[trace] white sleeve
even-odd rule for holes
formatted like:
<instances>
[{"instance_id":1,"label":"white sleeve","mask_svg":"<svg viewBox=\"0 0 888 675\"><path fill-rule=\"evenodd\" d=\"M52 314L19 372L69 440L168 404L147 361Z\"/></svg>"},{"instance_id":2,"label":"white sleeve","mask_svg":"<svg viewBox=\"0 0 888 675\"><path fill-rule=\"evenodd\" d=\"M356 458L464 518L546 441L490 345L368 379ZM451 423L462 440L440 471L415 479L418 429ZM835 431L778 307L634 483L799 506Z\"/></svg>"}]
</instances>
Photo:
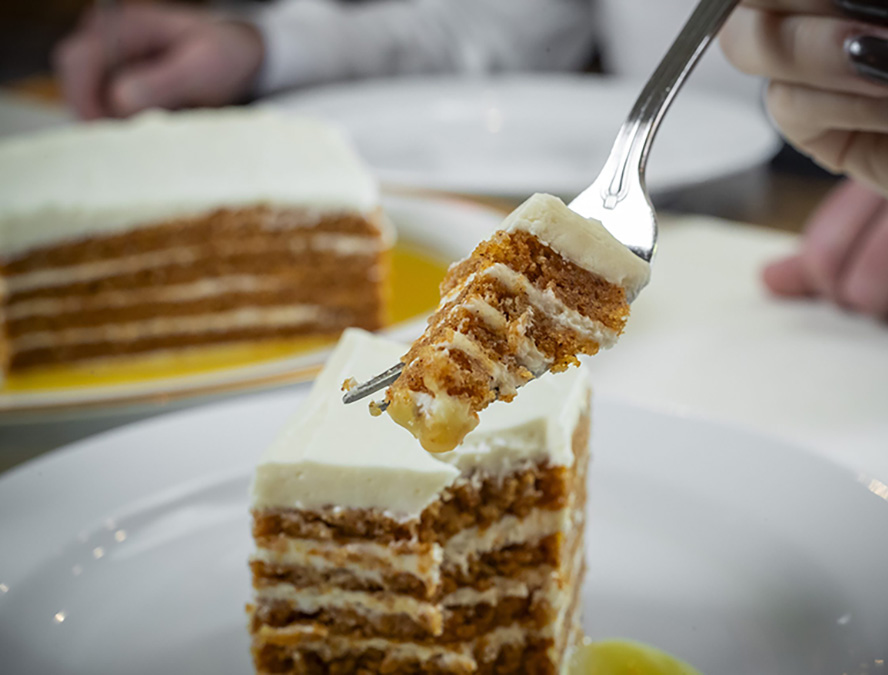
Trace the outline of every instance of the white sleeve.
<instances>
[{"instance_id":1,"label":"white sleeve","mask_svg":"<svg viewBox=\"0 0 888 675\"><path fill-rule=\"evenodd\" d=\"M387 0L349 5L331 0L282 0L256 13L253 20L265 39L266 57L255 88L259 94L301 85L338 80L403 74L460 72L479 73L505 70L555 70L581 67L589 57L594 40L593 0Z\"/></svg>"}]
</instances>

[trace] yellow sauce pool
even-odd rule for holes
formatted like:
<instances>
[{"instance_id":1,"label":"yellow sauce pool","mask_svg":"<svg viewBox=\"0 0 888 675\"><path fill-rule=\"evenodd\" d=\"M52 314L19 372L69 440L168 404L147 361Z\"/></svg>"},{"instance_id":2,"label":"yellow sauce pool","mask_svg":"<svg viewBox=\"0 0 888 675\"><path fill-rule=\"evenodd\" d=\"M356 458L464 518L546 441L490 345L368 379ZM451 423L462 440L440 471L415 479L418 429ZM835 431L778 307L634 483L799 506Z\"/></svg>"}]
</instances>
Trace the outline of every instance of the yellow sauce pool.
<instances>
[{"instance_id":1,"label":"yellow sauce pool","mask_svg":"<svg viewBox=\"0 0 888 675\"><path fill-rule=\"evenodd\" d=\"M570 665L569 675L701 675L696 669L657 649L638 643L627 641L612 640L585 644L576 651Z\"/></svg>"},{"instance_id":2,"label":"yellow sauce pool","mask_svg":"<svg viewBox=\"0 0 888 675\"><path fill-rule=\"evenodd\" d=\"M244 367L302 354L330 344L331 340L313 337L204 347L174 352L168 352L85 363L35 368L8 376L1 392L29 392L126 384L167 378L198 375L225 369ZM429 252L405 243L398 243L392 253L392 294L389 306L389 322L396 323L426 313L436 306L438 299L438 286L446 271L448 264Z\"/></svg>"}]
</instances>

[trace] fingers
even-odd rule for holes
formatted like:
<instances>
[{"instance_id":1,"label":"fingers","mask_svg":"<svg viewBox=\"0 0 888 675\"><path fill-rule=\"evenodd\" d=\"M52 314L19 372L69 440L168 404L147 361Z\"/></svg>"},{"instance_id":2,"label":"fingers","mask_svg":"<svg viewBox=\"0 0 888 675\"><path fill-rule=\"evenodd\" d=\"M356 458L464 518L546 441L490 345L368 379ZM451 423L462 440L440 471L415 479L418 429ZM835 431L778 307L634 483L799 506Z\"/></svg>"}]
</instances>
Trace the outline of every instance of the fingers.
<instances>
[{"instance_id":1,"label":"fingers","mask_svg":"<svg viewBox=\"0 0 888 675\"><path fill-rule=\"evenodd\" d=\"M802 256L795 255L770 264L763 271L763 279L765 284L773 293L783 296L802 296L813 295L816 291L810 285Z\"/></svg>"},{"instance_id":2,"label":"fingers","mask_svg":"<svg viewBox=\"0 0 888 675\"><path fill-rule=\"evenodd\" d=\"M804 261L806 278L810 289L831 299L839 300L843 274L848 267L855 249L876 216L886 206L882 196L857 183L847 182L830 193L808 222L801 252Z\"/></svg>"},{"instance_id":3,"label":"fingers","mask_svg":"<svg viewBox=\"0 0 888 675\"><path fill-rule=\"evenodd\" d=\"M785 131L797 127L803 129L856 130L883 133L888 132L888 99L826 91L803 86L791 85L773 81L768 88L766 99L769 112L776 123Z\"/></svg>"},{"instance_id":4,"label":"fingers","mask_svg":"<svg viewBox=\"0 0 888 675\"><path fill-rule=\"evenodd\" d=\"M840 300L847 306L860 312L883 318L888 317L888 207L884 206L858 243L849 262L839 290Z\"/></svg>"},{"instance_id":5,"label":"fingers","mask_svg":"<svg viewBox=\"0 0 888 675\"><path fill-rule=\"evenodd\" d=\"M165 48L174 42L186 31L207 18L199 12L174 6L154 6L141 3L123 4L112 10L93 10L86 15L82 29L77 33L85 39L98 40L107 45L110 37L114 39L119 58L125 60L136 59Z\"/></svg>"},{"instance_id":6,"label":"fingers","mask_svg":"<svg viewBox=\"0 0 888 675\"><path fill-rule=\"evenodd\" d=\"M766 98L768 110L788 141L834 172L850 174L863 181L877 185L888 185L888 99L832 92L781 83L770 83Z\"/></svg>"},{"instance_id":7,"label":"fingers","mask_svg":"<svg viewBox=\"0 0 888 675\"><path fill-rule=\"evenodd\" d=\"M262 56L261 39L248 28L218 23L202 30L189 33L172 48L152 60L136 64L121 73L111 84L109 94L110 104L116 114L127 116L150 107L177 108L196 105L213 106L232 102L244 93L261 62Z\"/></svg>"},{"instance_id":8,"label":"fingers","mask_svg":"<svg viewBox=\"0 0 888 675\"><path fill-rule=\"evenodd\" d=\"M834 17L799 14L780 14L741 5L735 11L721 35L721 45L729 59L742 71L780 81L853 94L882 97L888 96L888 87L866 80L858 74L845 51L844 45L849 39L863 35L888 38L888 28Z\"/></svg>"},{"instance_id":9,"label":"fingers","mask_svg":"<svg viewBox=\"0 0 888 675\"><path fill-rule=\"evenodd\" d=\"M878 317L888 318L888 201L878 193L858 183L846 182L830 194L808 223L800 253L766 266L763 275L764 283L775 294L787 296L819 295L851 309Z\"/></svg>"},{"instance_id":10,"label":"fingers","mask_svg":"<svg viewBox=\"0 0 888 675\"><path fill-rule=\"evenodd\" d=\"M843 274L853 251L862 234L870 225L873 219L885 205L884 199L878 194L855 182L847 181L831 192L824 200L808 221L802 246L799 254L772 264L765 269L763 274L766 285L774 292L781 295L819 295L838 301Z\"/></svg>"},{"instance_id":11,"label":"fingers","mask_svg":"<svg viewBox=\"0 0 888 675\"><path fill-rule=\"evenodd\" d=\"M53 56L55 70L59 78L65 98L78 116L84 119L95 119L106 114L102 93L107 67L105 50L100 41L78 37L64 40L55 50Z\"/></svg>"},{"instance_id":12,"label":"fingers","mask_svg":"<svg viewBox=\"0 0 888 675\"><path fill-rule=\"evenodd\" d=\"M212 78L212 74L203 72L205 64L213 69L213 62L209 62L202 49L195 49L193 45L185 44L150 61L127 68L116 77L109 87L109 103L115 114L122 116L128 116L152 107L175 109L196 103L199 98L199 91L206 83L206 78Z\"/></svg>"},{"instance_id":13,"label":"fingers","mask_svg":"<svg viewBox=\"0 0 888 675\"><path fill-rule=\"evenodd\" d=\"M199 19L196 13L175 8L125 4L115 11L92 11L85 14L77 31L60 43L54 53L54 63L65 97L78 115L86 119L112 114L104 95L110 68L122 68L127 62L161 52L172 44ZM111 64L112 58L120 61Z\"/></svg>"}]
</instances>

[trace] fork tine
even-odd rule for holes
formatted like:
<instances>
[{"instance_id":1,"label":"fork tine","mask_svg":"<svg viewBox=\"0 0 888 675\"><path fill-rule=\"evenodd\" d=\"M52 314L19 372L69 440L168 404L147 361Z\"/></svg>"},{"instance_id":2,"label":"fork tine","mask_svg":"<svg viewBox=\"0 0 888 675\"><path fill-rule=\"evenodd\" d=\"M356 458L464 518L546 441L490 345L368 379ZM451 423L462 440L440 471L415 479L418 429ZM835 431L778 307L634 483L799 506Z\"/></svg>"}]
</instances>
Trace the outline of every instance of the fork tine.
<instances>
[{"instance_id":1,"label":"fork tine","mask_svg":"<svg viewBox=\"0 0 888 675\"><path fill-rule=\"evenodd\" d=\"M399 363L394 366L346 392L343 397L343 402L347 404L355 402L391 385L400 375L404 367L404 363Z\"/></svg>"}]
</instances>

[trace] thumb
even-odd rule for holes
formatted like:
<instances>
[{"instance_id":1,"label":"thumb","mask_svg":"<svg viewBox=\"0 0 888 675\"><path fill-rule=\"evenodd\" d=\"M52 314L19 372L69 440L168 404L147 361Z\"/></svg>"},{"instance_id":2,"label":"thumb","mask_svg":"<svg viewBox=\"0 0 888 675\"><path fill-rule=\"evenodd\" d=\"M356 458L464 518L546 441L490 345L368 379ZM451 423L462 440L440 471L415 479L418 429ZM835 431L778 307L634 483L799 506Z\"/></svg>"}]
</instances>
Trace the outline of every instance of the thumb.
<instances>
[{"instance_id":1,"label":"thumb","mask_svg":"<svg viewBox=\"0 0 888 675\"><path fill-rule=\"evenodd\" d=\"M228 89L228 74L217 54L205 42L185 43L150 60L128 68L118 75L111 84L109 92L109 104L116 115L128 116L149 108L156 107L173 109L193 105L216 105L227 102L223 95Z\"/></svg>"},{"instance_id":2,"label":"thumb","mask_svg":"<svg viewBox=\"0 0 888 675\"><path fill-rule=\"evenodd\" d=\"M773 294L784 296L800 296L813 294L815 290L809 281L802 257L798 254L790 257L776 261L766 266L762 273L764 283Z\"/></svg>"}]
</instances>

